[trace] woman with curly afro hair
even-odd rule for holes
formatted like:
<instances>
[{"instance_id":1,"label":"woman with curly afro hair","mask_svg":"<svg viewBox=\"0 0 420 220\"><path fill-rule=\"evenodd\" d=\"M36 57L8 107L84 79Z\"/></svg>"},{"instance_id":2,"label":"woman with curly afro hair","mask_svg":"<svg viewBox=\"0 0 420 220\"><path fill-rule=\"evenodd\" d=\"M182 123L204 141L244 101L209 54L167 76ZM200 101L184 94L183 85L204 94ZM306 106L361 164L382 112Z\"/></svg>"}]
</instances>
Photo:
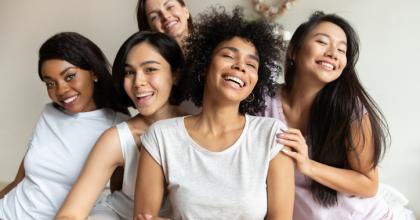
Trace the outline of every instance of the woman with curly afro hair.
<instances>
[{"instance_id":1,"label":"woman with curly afro hair","mask_svg":"<svg viewBox=\"0 0 420 220\"><path fill-rule=\"evenodd\" d=\"M172 219L292 219L294 192L294 176L293 160L280 152L283 146L275 142L276 134L287 127L277 119L251 116L255 113L264 109L264 96L271 94L274 88L274 81L271 71L279 68L275 64L279 54L278 48L280 44L272 32L273 27L263 20L245 21L241 8L235 8L231 14L226 12L224 8L212 8L198 17L194 30L187 39L187 72L177 82L182 83L190 88L189 94L196 105L202 107L202 111L197 115L181 117L160 121L154 124L142 138L143 146L139 163L135 197L135 212L137 219L150 219L157 215L166 191L172 210Z\"/></svg>"}]
</instances>

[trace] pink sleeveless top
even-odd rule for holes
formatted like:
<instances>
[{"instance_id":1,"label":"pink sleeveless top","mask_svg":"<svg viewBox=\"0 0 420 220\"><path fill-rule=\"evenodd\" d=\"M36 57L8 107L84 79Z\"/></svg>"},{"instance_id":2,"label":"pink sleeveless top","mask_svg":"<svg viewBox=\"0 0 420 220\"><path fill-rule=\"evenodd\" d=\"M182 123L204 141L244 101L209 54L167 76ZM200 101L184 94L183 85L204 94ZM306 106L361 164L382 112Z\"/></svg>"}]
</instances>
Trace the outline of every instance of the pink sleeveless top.
<instances>
[{"instance_id":1,"label":"pink sleeveless top","mask_svg":"<svg viewBox=\"0 0 420 220\"><path fill-rule=\"evenodd\" d=\"M313 198L310 189L310 179L301 174L298 170L295 170L295 181L296 187L293 220L362 220L366 219L373 220L385 220L392 219L392 213L384 200L377 196L369 198L361 198L359 197L346 195L342 193L338 193L337 196L338 204L335 206L327 208L320 205ZM276 92L276 96L272 98L267 96L266 101L266 110L260 114L263 116L276 118L287 124L283 110L281 96L280 97L281 88L280 86ZM310 151L311 146L308 146Z\"/></svg>"}]
</instances>

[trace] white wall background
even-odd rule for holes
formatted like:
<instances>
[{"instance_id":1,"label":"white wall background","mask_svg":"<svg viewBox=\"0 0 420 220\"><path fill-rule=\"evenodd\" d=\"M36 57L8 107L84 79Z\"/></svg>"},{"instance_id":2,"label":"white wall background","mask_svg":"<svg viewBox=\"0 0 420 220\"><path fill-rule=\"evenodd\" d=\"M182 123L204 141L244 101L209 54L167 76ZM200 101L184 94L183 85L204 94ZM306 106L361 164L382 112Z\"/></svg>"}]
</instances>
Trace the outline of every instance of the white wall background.
<instances>
[{"instance_id":1,"label":"white wall background","mask_svg":"<svg viewBox=\"0 0 420 220\"><path fill-rule=\"evenodd\" d=\"M410 200L410 208L420 215L420 159L420 142L419 137L420 113L420 70L416 64L420 62L420 31L419 27L420 19L420 0L402 0L398 1L384 0L351 0L298 0L284 16L277 20L288 30L293 32L298 25L305 20L312 11L320 9L330 13L337 13L350 21L358 31L361 41L361 56L357 67L363 83L382 109L389 123L392 139L392 145L381 165L381 181L397 188ZM0 0L0 114L2 118L0 125L0 182L11 182L26 151L26 144L43 105L49 101L46 91L37 74L37 53L40 45L50 36L61 31L76 31L88 37L100 46L112 63L118 48L127 37L136 30L135 10L136 0L76 0L68 1L46 0ZM193 15L214 4L224 5L229 8L239 4L245 7L247 15L256 16L252 9L251 0L215 0L211 1L195 0L186 0ZM265 0L274 4L278 0Z\"/></svg>"}]
</instances>

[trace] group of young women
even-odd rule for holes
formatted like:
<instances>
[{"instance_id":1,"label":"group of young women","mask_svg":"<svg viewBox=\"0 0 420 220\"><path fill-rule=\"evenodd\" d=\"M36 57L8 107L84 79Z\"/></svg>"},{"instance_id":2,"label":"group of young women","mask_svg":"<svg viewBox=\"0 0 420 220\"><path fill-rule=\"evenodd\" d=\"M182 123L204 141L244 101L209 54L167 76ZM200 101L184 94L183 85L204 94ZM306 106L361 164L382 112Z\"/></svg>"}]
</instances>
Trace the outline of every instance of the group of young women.
<instances>
[{"instance_id":1,"label":"group of young women","mask_svg":"<svg viewBox=\"0 0 420 220\"><path fill-rule=\"evenodd\" d=\"M15 180L0 192L0 219L158 219L162 218L181 219L392 219L393 213L376 194L378 187L378 163L385 150L387 127L379 110L358 79L355 68L359 51L357 34L347 21L336 15L317 12L297 28L288 46L284 66L284 84L278 85L275 80L281 69L278 63L282 42L273 34L273 25L263 20L246 20L238 7L229 14L223 7L211 8L195 18L194 26L188 9L183 0L138 0L137 16L139 31L125 41L119 50L112 66L112 76L106 58L95 44L79 34L71 32L59 33L47 40L40 48L38 71L52 101L42 112ZM111 193L101 196L105 187L111 179ZM127 110L131 106L139 112L129 119Z\"/></svg>"}]
</instances>

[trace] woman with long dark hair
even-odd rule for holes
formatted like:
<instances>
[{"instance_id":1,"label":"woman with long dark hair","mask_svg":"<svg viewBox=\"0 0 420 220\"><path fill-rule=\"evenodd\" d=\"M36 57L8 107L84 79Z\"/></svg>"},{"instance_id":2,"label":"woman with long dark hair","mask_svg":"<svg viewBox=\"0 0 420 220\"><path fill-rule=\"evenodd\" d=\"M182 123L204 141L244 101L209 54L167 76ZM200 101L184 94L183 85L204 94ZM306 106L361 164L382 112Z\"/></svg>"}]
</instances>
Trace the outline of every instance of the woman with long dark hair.
<instances>
[{"instance_id":1,"label":"woman with long dark hair","mask_svg":"<svg viewBox=\"0 0 420 220\"><path fill-rule=\"evenodd\" d=\"M355 31L347 21L337 15L315 12L308 21L300 25L295 32L288 46L285 68L285 83L277 88L277 95L267 101L268 106L263 115L278 118L286 123L290 129L278 135L278 141L293 150L282 150L287 155L294 159L297 168L296 177L296 190L294 212L294 219L391 219L392 213L384 203L375 196L378 189L378 164L385 150L387 129L383 116L374 102L363 87L358 78L355 67L359 53L359 44L358 37Z\"/></svg>"},{"instance_id":2,"label":"woman with long dark hair","mask_svg":"<svg viewBox=\"0 0 420 220\"><path fill-rule=\"evenodd\" d=\"M53 36L43 43L39 51L38 73L40 78L44 83L49 96L52 102L45 106L37 123L31 139L28 144L28 148L15 180L0 192L0 219L5 220L28 219L50 220L54 217L76 179L89 153L100 134L110 127L124 120L129 116L120 113L128 113L127 106L119 102L116 88L113 86L109 63L99 47L82 35L72 32L63 32Z\"/></svg>"},{"instance_id":3,"label":"woman with long dark hair","mask_svg":"<svg viewBox=\"0 0 420 220\"><path fill-rule=\"evenodd\" d=\"M105 131L103 135L99 138L87 160L85 166L57 215L55 219L82 219L103 220L132 220L135 182L136 178L139 153L139 149L141 145L140 137L146 132L151 124L158 120L170 118L180 115L176 106L183 98L183 93L176 80L184 64L184 58L178 43L171 37L158 32L143 31L135 33L126 40L117 53L113 67L113 78L118 90L121 95L120 100L124 103L138 110L138 114L130 119L115 126ZM93 207L101 192L111 175L117 167L123 167L122 180L122 188L111 193L100 203Z\"/></svg>"}]
</instances>

